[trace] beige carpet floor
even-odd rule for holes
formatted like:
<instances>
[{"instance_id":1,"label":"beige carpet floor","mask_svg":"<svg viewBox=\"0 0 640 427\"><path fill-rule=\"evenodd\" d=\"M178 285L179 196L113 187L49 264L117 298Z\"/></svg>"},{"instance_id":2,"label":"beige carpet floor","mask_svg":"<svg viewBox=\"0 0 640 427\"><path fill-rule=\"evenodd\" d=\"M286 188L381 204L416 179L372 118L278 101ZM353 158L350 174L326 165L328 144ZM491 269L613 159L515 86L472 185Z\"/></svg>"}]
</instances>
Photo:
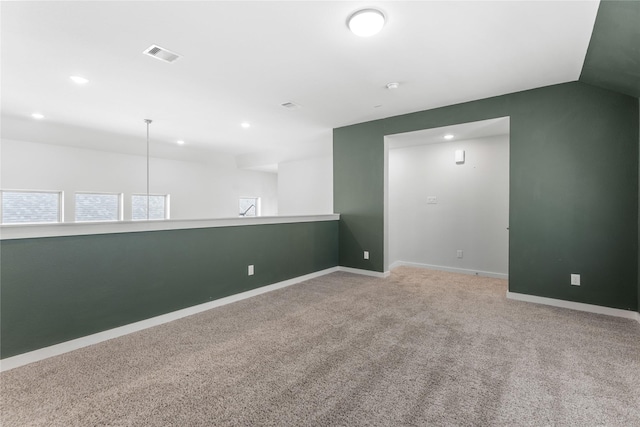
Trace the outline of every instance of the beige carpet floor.
<instances>
[{"instance_id":1,"label":"beige carpet floor","mask_svg":"<svg viewBox=\"0 0 640 427\"><path fill-rule=\"evenodd\" d=\"M16 369L1 374L0 424L4 427L19 426L540 426L640 426L640 325L636 321L506 300L507 283L501 280L401 267L386 279L336 273Z\"/></svg>"}]
</instances>

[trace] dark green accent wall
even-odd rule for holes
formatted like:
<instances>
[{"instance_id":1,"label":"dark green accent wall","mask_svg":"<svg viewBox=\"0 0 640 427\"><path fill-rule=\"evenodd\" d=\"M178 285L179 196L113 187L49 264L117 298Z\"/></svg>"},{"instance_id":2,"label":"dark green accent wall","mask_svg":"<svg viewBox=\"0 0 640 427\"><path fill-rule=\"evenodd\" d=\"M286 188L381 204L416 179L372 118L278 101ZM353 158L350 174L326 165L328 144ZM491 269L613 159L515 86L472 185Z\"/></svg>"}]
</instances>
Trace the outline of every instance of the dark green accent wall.
<instances>
[{"instance_id":1,"label":"dark green accent wall","mask_svg":"<svg viewBox=\"0 0 640 427\"><path fill-rule=\"evenodd\" d=\"M604 0L600 3L590 42L580 78L581 81L640 98L640 1L618 1Z\"/></svg>"},{"instance_id":2,"label":"dark green accent wall","mask_svg":"<svg viewBox=\"0 0 640 427\"><path fill-rule=\"evenodd\" d=\"M510 189L509 290L514 292L632 310L638 309L638 161L638 99L579 82L575 82L516 93L334 129L334 211L342 214L340 222L340 265L379 271L383 271L383 185L384 136L393 134L506 116L510 116ZM570 273L581 273L582 287L569 286ZM371 265L366 265L359 250L367 246L372 253Z\"/></svg>"},{"instance_id":3,"label":"dark green accent wall","mask_svg":"<svg viewBox=\"0 0 640 427\"><path fill-rule=\"evenodd\" d=\"M8 357L234 294L336 266L338 262L338 220L302 223L261 225L98 235L11 240L1 241L1 286L0 290L1 358ZM247 276L247 267L255 264L255 276Z\"/></svg>"},{"instance_id":4,"label":"dark green accent wall","mask_svg":"<svg viewBox=\"0 0 640 427\"><path fill-rule=\"evenodd\" d=\"M382 210L384 193L379 191L384 179L384 151L379 149L384 143L383 123L379 120L366 125L343 128L334 131L334 211L341 211L340 230L340 265L349 267L382 272L383 256L382 248L384 219ZM363 256L364 251L370 251L370 260L365 260Z\"/></svg>"}]
</instances>

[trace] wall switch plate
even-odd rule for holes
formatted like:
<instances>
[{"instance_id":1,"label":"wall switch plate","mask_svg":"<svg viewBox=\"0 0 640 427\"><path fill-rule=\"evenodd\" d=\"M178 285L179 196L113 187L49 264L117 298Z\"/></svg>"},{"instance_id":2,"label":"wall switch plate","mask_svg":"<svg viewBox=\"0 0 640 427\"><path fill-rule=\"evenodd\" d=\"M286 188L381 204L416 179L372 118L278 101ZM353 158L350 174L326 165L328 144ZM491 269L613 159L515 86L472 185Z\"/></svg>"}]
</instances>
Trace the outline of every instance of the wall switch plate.
<instances>
[{"instance_id":1,"label":"wall switch plate","mask_svg":"<svg viewBox=\"0 0 640 427\"><path fill-rule=\"evenodd\" d=\"M249 265L248 268L248 275L250 276L254 275L254 265Z\"/></svg>"},{"instance_id":2,"label":"wall switch plate","mask_svg":"<svg viewBox=\"0 0 640 427\"><path fill-rule=\"evenodd\" d=\"M463 258L463 250L457 250L457 258Z\"/></svg>"},{"instance_id":3,"label":"wall switch plate","mask_svg":"<svg viewBox=\"0 0 640 427\"><path fill-rule=\"evenodd\" d=\"M580 274L571 274L571 285L578 286L580 286Z\"/></svg>"},{"instance_id":4,"label":"wall switch plate","mask_svg":"<svg viewBox=\"0 0 640 427\"><path fill-rule=\"evenodd\" d=\"M435 196L427 196L427 204L437 204L437 197Z\"/></svg>"},{"instance_id":5,"label":"wall switch plate","mask_svg":"<svg viewBox=\"0 0 640 427\"><path fill-rule=\"evenodd\" d=\"M369 259L369 251L364 251L364 259L367 260Z\"/></svg>"}]
</instances>

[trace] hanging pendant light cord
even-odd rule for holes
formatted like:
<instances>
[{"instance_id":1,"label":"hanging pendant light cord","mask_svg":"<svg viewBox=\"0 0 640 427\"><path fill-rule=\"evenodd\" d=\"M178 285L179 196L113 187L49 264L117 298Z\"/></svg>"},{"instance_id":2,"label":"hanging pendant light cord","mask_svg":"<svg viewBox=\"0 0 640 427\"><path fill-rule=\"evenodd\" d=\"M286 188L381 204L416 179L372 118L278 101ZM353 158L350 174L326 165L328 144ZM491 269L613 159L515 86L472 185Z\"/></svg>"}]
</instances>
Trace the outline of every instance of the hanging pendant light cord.
<instances>
[{"instance_id":1,"label":"hanging pendant light cord","mask_svg":"<svg viewBox=\"0 0 640 427\"><path fill-rule=\"evenodd\" d=\"M150 214L149 210L150 208L149 203L150 193L149 189L150 177L149 171L150 169L149 164L150 166L149 147L150 143L149 142L149 126L153 121L149 119L145 119L147 127L147 149L146 158L147 162L146 175L146 219L149 220L150 218Z\"/></svg>"}]
</instances>

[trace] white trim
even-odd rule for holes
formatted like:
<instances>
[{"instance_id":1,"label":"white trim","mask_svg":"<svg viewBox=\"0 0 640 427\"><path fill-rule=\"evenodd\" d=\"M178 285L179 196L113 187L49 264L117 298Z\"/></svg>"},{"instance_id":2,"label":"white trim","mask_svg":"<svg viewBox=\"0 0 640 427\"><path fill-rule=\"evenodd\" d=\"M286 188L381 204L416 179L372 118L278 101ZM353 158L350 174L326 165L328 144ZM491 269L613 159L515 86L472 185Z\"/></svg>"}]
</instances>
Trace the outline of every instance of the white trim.
<instances>
[{"instance_id":1,"label":"white trim","mask_svg":"<svg viewBox=\"0 0 640 427\"><path fill-rule=\"evenodd\" d=\"M635 313L635 318L638 323L640 323L640 312L636 312L638 313Z\"/></svg>"},{"instance_id":2,"label":"white trim","mask_svg":"<svg viewBox=\"0 0 640 427\"><path fill-rule=\"evenodd\" d=\"M390 271L379 272L368 270L353 268L349 267L339 266L337 271L346 272L356 274L380 278L385 278L390 275Z\"/></svg>"},{"instance_id":3,"label":"white trim","mask_svg":"<svg viewBox=\"0 0 640 427\"><path fill-rule=\"evenodd\" d=\"M119 337L176 320L215 308L299 283L328 274L339 271L339 267L334 267L290 279L212 301L161 315L112 329L47 347L4 359L0 361L0 372L6 371L35 362Z\"/></svg>"},{"instance_id":4,"label":"white trim","mask_svg":"<svg viewBox=\"0 0 640 427\"><path fill-rule=\"evenodd\" d=\"M433 265L418 263L402 261L396 261L389 266L390 271L400 266L407 266L419 268L450 272L459 273L469 275L473 275L503 279L508 279L508 274L475 270L466 269L442 266Z\"/></svg>"},{"instance_id":5,"label":"white trim","mask_svg":"<svg viewBox=\"0 0 640 427\"><path fill-rule=\"evenodd\" d=\"M252 225L332 221L339 219L339 214L330 214L326 215L288 216L275 216L236 218L206 219L183 220L121 221L89 223L20 224L0 226L0 240L66 236L105 234L156 231L167 230L207 228Z\"/></svg>"},{"instance_id":6,"label":"white trim","mask_svg":"<svg viewBox=\"0 0 640 427\"><path fill-rule=\"evenodd\" d=\"M506 297L509 299L546 305L580 311L606 315L630 319L640 321L640 315L638 312L601 306L576 302L557 299L524 294L507 291Z\"/></svg>"}]
</instances>

